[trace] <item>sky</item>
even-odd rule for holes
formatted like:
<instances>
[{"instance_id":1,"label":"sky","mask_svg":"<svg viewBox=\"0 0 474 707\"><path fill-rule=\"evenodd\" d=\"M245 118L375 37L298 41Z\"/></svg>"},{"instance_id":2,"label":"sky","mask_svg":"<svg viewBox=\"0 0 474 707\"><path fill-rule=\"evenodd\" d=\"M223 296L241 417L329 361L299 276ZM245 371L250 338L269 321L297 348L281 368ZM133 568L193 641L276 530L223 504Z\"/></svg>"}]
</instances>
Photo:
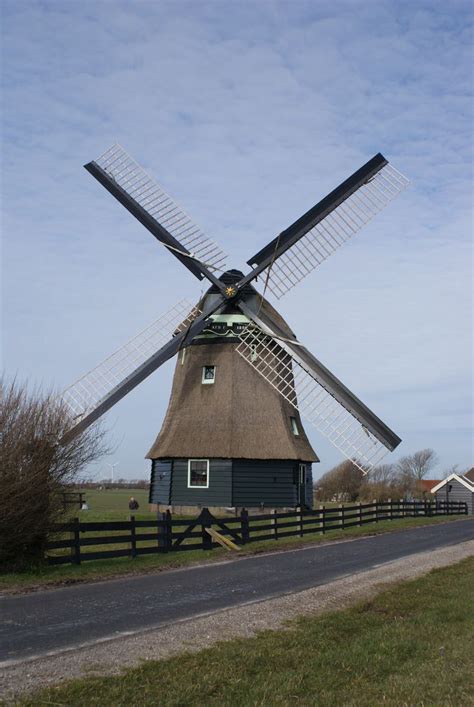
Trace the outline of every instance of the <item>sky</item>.
<instances>
[{"instance_id":1,"label":"sky","mask_svg":"<svg viewBox=\"0 0 474 707\"><path fill-rule=\"evenodd\" d=\"M386 462L429 446L440 456L435 477L457 463L462 470L473 465L472 87L472 5L462 0L322 0L286 2L84 0L80 3L60 1L1 0L2 18L2 367L6 375L61 391L184 297L196 301L203 286L81 167L118 141L229 255L229 266L248 271L245 261L378 151L411 180L408 189L276 305L303 343L404 440ZM147 478L150 464L144 458L161 426L170 392L174 361L168 362L112 409L103 420L114 454L89 471L97 478L108 476L114 463L116 478ZM306 430L322 462L314 470L317 477L342 459L339 453L307 424Z\"/></svg>"}]
</instances>

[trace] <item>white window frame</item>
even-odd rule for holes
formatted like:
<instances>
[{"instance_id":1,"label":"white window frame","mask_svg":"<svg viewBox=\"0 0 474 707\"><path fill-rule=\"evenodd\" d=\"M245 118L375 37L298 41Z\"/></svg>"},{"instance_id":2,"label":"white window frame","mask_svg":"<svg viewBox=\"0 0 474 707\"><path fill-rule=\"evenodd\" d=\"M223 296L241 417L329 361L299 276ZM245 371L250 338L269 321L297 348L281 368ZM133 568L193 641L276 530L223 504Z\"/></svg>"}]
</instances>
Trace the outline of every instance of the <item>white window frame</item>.
<instances>
[{"instance_id":1,"label":"white window frame","mask_svg":"<svg viewBox=\"0 0 474 707\"><path fill-rule=\"evenodd\" d=\"M291 416L290 419L290 423L292 432L294 436L300 436L299 428L295 417Z\"/></svg>"},{"instance_id":2,"label":"white window frame","mask_svg":"<svg viewBox=\"0 0 474 707\"><path fill-rule=\"evenodd\" d=\"M202 384L214 384L216 375L216 366L211 364L202 367ZM211 379L206 379L205 376L205 372L206 368L213 368L214 370L214 377Z\"/></svg>"},{"instance_id":3,"label":"white window frame","mask_svg":"<svg viewBox=\"0 0 474 707\"><path fill-rule=\"evenodd\" d=\"M205 489L209 488L209 478L210 474L209 465L209 459L188 459L188 482L187 487L193 489ZM191 484L191 462L206 462L207 464L206 472L207 476L207 485L195 485Z\"/></svg>"}]
</instances>

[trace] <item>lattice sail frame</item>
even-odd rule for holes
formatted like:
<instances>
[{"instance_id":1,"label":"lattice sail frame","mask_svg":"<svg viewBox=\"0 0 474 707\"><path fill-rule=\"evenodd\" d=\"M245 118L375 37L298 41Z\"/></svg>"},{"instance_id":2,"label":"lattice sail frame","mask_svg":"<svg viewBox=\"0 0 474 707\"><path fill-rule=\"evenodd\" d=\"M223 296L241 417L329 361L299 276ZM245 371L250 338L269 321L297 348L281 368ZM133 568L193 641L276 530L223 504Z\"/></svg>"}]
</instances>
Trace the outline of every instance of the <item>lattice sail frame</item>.
<instances>
[{"instance_id":1,"label":"lattice sail frame","mask_svg":"<svg viewBox=\"0 0 474 707\"><path fill-rule=\"evenodd\" d=\"M278 300L302 280L338 248L347 241L364 226L404 189L409 185L409 180L391 165L387 164L364 184L322 219L274 262L271 266L267 287ZM263 273L264 279L269 270L268 268Z\"/></svg>"},{"instance_id":2,"label":"lattice sail frame","mask_svg":"<svg viewBox=\"0 0 474 707\"><path fill-rule=\"evenodd\" d=\"M254 325L249 325L239 336L240 342L235 350L306 419L338 449L346 458L351 460L366 475L390 451L375 437L311 375L289 354L281 348L277 341Z\"/></svg>"},{"instance_id":3,"label":"lattice sail frame","mask_svg":"<svg viewBox=\"0 0 474 707\"><path fill-rule=\"evenodd\" d=\"M76 423L92 410L96 408L105 397L170 340L173 335L184 331L202 311L184 299L113 353L96 367L79 379L64 391L60 397L69 409Z\"/></svg>"},{"instance_id":4,"label":"lattice sail frame","mask_svg":"<svg viewBox=\"0 0 474 707\"><path fill-rule=\"evenodd\" d=\"M212 240L193 222L189 216L129 154L119 144L115 144L102 155L94 161L135 201L159 224L164 228L189 251L191 255L204 264L211 270L220 271L225 270L225 261L227 257L220 247Z\"/></svg>"}]
</instances>

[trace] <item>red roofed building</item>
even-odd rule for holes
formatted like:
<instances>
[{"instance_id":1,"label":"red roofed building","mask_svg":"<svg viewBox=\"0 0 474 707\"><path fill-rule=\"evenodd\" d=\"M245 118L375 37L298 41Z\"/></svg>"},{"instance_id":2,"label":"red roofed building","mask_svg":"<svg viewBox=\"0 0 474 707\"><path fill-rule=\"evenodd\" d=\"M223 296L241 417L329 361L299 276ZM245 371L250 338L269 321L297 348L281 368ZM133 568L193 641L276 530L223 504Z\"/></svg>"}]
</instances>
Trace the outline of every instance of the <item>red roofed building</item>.
<instances>
[{"instance_id":1,"label":"red roofed building","mask_svg":"<svg viewBox=\"0 0 474 707\"><path fill-rule=\"evenodd\" d=\"M423 494L425 494L431 491L436 485L440 483L440 479L423 479L418 482L418 483L420 490Z\"/></svg>"},{"instance_id":2,"label":"red roofed building","mask_svg":"<svg viewBox=\"0 0 474 707\"><path fill-rule=\"evenodd\" d=\"M474 483L474 467L471 468L471 469L464 474L464 477L468 479L472 483Z\"/></svg>"}]
</instances>

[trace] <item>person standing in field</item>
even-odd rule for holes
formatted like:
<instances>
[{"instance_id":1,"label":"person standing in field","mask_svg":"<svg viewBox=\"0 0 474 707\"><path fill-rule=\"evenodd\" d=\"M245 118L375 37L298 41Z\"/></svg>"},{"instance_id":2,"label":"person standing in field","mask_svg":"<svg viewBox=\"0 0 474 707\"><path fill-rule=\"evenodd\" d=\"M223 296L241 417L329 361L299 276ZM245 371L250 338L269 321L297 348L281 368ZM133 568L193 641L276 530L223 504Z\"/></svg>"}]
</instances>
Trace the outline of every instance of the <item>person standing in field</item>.
<instances>
[{"instance_id":1,"label":"person standing in field","mask_svg":"<svg viewBox=\"0 0 474 707\"><path fill-rule=\"evenodd\" d=\"M138 502L137 501L134 497L130 497L129 504L129 510L138 510L139 506Z\"/></svg>"}]
</instances>

